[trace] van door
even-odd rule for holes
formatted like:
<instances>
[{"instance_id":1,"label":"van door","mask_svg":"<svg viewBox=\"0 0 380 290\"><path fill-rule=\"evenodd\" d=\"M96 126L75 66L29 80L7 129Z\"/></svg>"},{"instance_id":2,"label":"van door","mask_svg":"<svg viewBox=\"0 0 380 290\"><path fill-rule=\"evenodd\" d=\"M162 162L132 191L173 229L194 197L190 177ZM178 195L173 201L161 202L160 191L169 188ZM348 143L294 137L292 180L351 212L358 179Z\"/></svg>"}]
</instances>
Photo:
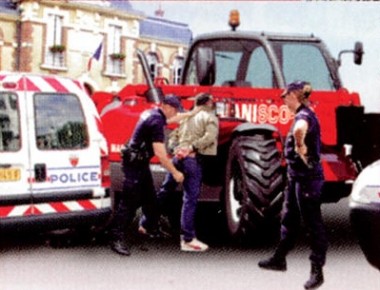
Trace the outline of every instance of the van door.
<instances>
[{"instance_id":1,"label":"van door","mask_svg":"<svg viewBox=\"0 0 380 290\"><path fill-rule=\"evenodd\" d=\"M34 120L29 125L33 134L31 161L33 173L32 196L36 212L42 214L49 213L78 211L94 209L94 206L86 201L101 189L99 147L91 143L91 135L82 103L78 95L70 93L62 93L58 92L48 93L36 92L28 100L33 103L29 106L33 110Z\"/></svg>"},{"instance_id":2,"label":"van door","mask_svg":"<svg viewBox=\"0 0 380 290\"><path fill-rule=\"evenodd\" d=\"M23 96L16 92L0 91L0 218L12 217L17 216L27 215L31 201L29 177L30 178L28 149L27 131L25 126L27 117L24 110L25 106Z\"/></svg>"}]
</instances>

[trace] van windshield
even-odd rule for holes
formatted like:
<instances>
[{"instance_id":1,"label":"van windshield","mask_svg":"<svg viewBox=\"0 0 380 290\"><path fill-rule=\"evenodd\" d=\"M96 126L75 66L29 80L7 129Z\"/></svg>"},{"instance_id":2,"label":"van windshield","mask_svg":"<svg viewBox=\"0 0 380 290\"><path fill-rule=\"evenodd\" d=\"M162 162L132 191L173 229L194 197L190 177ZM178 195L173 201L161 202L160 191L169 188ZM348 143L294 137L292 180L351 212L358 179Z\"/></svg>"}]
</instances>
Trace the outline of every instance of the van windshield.
<instances>
[{"instance_id":1,"label":"van windshield","mask_svg":"<svg viewBox=\"0 0 380 290\"><path fill-rule=\"evenodd\" d=\"M16 94L3 92L0 95L0 151L18 151L21 145L20 142L20 125L18 102L18 98Z\"/></svg>"},{"instance_id":2,"label":"van windshield","mask_svg":"<svg viewBox=\"0 0 380 290\"><path fill-rule=\"evenodd\" d=\"M83 111L79 100L77 96L69 94L36 94L34 98L34 103L36 126L35 125L37 141L36 139L37 148L41 150L54 150L77 149L87 148L88 144L88 137L87 128Z\"/></svg>"}]
</instances>

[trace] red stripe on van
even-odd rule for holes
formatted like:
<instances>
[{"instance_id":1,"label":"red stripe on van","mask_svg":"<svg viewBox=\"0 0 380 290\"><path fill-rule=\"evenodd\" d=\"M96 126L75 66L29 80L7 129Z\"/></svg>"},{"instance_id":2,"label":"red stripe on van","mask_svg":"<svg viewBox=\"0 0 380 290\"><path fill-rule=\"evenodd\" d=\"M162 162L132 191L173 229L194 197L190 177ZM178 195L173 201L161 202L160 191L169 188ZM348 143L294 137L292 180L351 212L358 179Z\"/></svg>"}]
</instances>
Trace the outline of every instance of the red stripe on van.
<instances>
[{"instance_id":1,"label":"red stripe on van","mask_svg":"<svg viewBox=\"0 0 380 290\"><path fill-rule=\"evenodd\" d=\"M0 207L0 217L7 217L10 213L13 210L14 206L3 206L5 207Z\"/></svg>"},{"instance_id":2,"label":"red stripe on van","mask_svg":"<svg viewBox=\"0 0 380 290\"><path fill-rule=\"evenodd\" d=\"M37 91L41 91L40 88L35 85L30 79L26 77L27 78L21 78L18 83L18 86L19 90Z\"/></svg>"},{"instance_id":3,"label":"red stripe on van","mask_svg":"<svg viewBox=\"0 0 380 290\"><path fill-rule=\"evenodd\" d=\"M81 90L85 90L85 88L81 82L76 80L73 80L73 83L78 86Z\"/></svg>"},{"instance_id":4,"label":"red stripe on van","mask_svg":"<svg viewBox=\"0 0 380 290\"><path fill-rule=\"evenodd\" d=\"M56 91L68 93L70 91L64 86L63 86L61 82L54 78L51 78L47 77L43 79L52 86Z\"/></svg>"},{"instance_id":5,"label":"red stripe on van","mask_svg":"<svg viewBox=\"0 0 380 290\"><path fill-rule=\"evenodd\" d=\"M43 214L43 212L39 210L36 206L33 206L33 212L36 216L37 215Z\"/></svg>"},{"instance_id":6,"label":"red stripe on van","mask_svg":"<svg viewBox=\"0 0 380 290\"><path fill-rule=\"evenodd\" d=\"M35 214L34 206L30 206L23 214L25 216L27 216Z\"/></svg>"},{"instance_id":7,"label":"red stripe on van","mask_svg":"<svg viewBox=\"0 0 380 290\"><path fill-rule=\"evenodd\" d=\"M96 209L96 206L88 200L81 200L77 202L85 209L88 210Z\"/></svg>"},{"instance_id":8,"label":"red stripe on van","mask_svg":"<svg viewBox=\"0 0 380 290\"><path fill-rule=\"evenodd\" d=\"M52 203L49 203L54 209L55 210L58 212L67 212L71 210L66 206L66 205L61 202L56 202Z\"/></svg>"}]
</instances>

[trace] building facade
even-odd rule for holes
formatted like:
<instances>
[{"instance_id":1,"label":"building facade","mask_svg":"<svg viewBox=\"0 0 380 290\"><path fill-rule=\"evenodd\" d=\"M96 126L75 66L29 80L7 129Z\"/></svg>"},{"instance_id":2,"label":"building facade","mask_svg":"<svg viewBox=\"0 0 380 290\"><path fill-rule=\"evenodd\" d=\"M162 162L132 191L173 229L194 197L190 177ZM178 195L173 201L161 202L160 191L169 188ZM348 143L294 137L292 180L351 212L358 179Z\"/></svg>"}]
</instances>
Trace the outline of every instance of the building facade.
<instances>
[{"instance_id":1,"label":"building facade","mask_svg":"<svg viewBox=\"0 0 380 290\"><path fill-rule=\"evenodd\" d=\"M129 1L107 1L103 0L91 1L68 0L64 1L48 0L7 0L0 2L0 70L29 72L49 74L57 74L83 80L90 92L97 90L117 92L128 83L143 83L144 79L136 53L137 48L143 50L147 57L152 76L170 83L178 83L182 68L185 54L192 36L188 25L164 19L162 16L149 17L139 11L134 10Z\"/></svg>"}]
</instances>

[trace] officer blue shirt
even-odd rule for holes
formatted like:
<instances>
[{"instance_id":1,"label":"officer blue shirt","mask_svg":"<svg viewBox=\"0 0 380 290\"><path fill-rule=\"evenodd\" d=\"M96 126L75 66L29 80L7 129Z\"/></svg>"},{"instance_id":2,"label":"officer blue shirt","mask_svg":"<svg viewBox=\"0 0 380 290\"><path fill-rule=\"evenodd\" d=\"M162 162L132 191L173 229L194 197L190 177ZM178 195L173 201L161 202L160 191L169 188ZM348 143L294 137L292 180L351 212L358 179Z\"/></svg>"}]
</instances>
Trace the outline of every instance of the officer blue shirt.
<instances>
[{"instance_id":1,"label":"officer blue shirt","mask_svg":"<svg viewBox=\"0 0 380 290\"><path fill-rule=\"evenodd\" d=\"M302 105L297 109L294 121L285 142L285 156L288 166L288 174L292 177L297 177L315 179L323 179L323 170L320 162L321 140L320 127L319 122L314 112L309 107ZM294 127L295 123L301 119L305 120L308 124L308 129L304 141L307 148L307 165L295 151L295 139L293 135Z\"/></svg>"},{"instance_id":2,"label":"officer blue shirt","mask_svg":"<svg viewBox=\"0 0 380 290\"><path fill-rule=\"evenodd\" d=\"M164 143L165 138L164 133L164 128L166 124L166 118L160 108L150 109L142 113L133 133L132 137L129 143L132 147L136 148L140 148L141 144L145 143L147 152L148 151L150 158L154 156L154 153L152 144L155 142Z\"/></svg>"}]
</instances>

